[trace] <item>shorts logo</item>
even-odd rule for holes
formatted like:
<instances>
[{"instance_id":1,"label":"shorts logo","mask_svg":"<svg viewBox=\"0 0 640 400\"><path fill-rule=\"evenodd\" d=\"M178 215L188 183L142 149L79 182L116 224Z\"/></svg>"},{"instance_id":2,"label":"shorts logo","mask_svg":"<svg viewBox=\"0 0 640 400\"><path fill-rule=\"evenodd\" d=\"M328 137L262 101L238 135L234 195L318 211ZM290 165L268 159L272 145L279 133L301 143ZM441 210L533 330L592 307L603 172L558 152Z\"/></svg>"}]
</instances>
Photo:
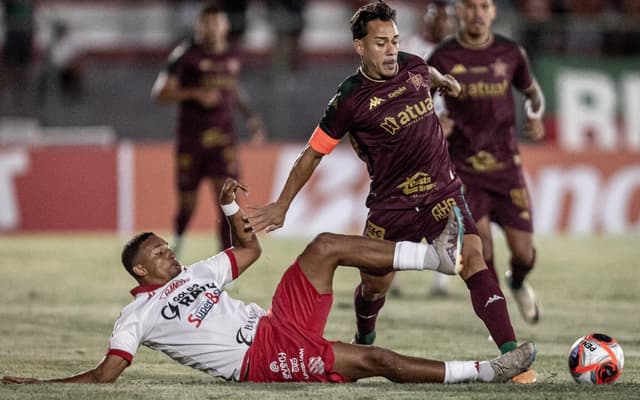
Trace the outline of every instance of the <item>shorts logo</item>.
<instances>
[{"instance_id":1,"label":"shorts logo","mask_svg":"<svg viewBox=\"0 0 640 400\"><path fill-rule=\"evenodd\" d=\"M367 225L365 235L366 237L374 239L384 239L386 231L386 229L371 222L372 221L367 221Z\"/></svg>"},{"instance_id":2,"label":"shorts logo","mask_svg":"<svg viewBox=\"0 0 640 400\"><path fill-rule=\"evenodd\" d=\"M325 373L325 368L324 363L321 357L317 356L318 357L310 357L309 360L309 371L314 374L324 375Z\"/></svg>"},{"instance_id":3,"label":"shorts logo","mask_svg":"<svg viewBox=\"0 0 640 400\"><path fill-rule=\"evenodd\" d=\"M269 365L270 370L274 373L275 373L279 372L279 368L277 363L276 361L272 361Z\"/></svg>"},{"instance_id":4,"label":"shorts logo","mask_svg":"<svg viewBox=\"0 0 640 400\"><path fill-rule=\"evenodd\" d=\"M430 191L436 188L436 183L433 183L430 175L424 172L419 172L408 178L404 182L396 187L397 189L401 189L404 195L409 196L425 192Z\"/></svg>"},{"instance_id":5,"label":"shorts logo","mask_svg":"<svg viewBox=\"0 0 640 400\"><path fill-rule=\"evenodd\" d=\"M302 379L308 381L310 377L307 371L305 356L305 351L302 347L298 349L298 356L291 357L285 352L278 352L278 359L269 363L269 369L274 373L281 375L283 380L293 380L293 374L302 374ZM310 372L312 372L312 366L317 364L316 358L320 359L322 365L321 367L315 366L317 370L322 370L324 375L324 364L320 357L312 357L310 360Z\"/></svg>"},{"instance_id":6,"label":"shorts logo","mask_svg":"<svg viewBox=\"0 0 640 400\"><path fill-rule=\"evenodd\" d=\"M431 210L432 215L436 221L440 221L448 218L451 211L452 207L456 205L456 202L454 198L450 197L436 204Z\"/></svg>"}]
</instances>

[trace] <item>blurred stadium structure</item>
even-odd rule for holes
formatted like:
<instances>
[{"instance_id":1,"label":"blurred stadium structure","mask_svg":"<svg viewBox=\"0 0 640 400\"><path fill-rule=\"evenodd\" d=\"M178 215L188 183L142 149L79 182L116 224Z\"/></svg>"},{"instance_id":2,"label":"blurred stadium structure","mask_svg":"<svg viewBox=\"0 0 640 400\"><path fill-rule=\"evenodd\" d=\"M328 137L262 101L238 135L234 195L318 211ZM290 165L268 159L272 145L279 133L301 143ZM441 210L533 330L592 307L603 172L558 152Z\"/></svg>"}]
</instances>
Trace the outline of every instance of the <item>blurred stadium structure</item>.
<instances>
[{"instance_id":1,"label":"blurred stadium structure","mask_svg":"<svg viewBox=\"0 0 640 400\"><path fill-rule=\"evenodd\" d=\"M175 109L153 105L149 98L150 88L170 49L188 33L201 1L157 0L7 0L33 10L31 25L33 46L25 80L13 79L4 62L0 84L0 231L86 229L129 229L167 227L173 205L171 153ZM531 163L537 232L606 233L640 233L640 4L639 0L496 0L499 14L498 31L521 42L528 52L547 97L545 150L525 146L522 156ZM272 144L262 149L244 148L243 170L250 184L260 187L255 202L267 201L282 184L281 170L286 171L317 122L341 79L354 70L358 61L352 51L347 19L363 1L308 0L305 7L300 62L294 70L272 54L282 44L277 41L266 0L248 0L245 34L239 40L245 62L243 77L255 108L264 114ZM359 230L365 213L361 200L368 187L363 165L348 151L326 159L325 171L296 203L299 210L292 209L283 233L300 233L295 222L313 209L319 221L331 220L337 209L349 210L346 225L317 225L312 229ZM419 30L427 0L389 1L398 11L400 34L407 38ZM165 206L147 209L150 216L139 214L149 192L168 197ZM196 217L195 227L209 227L211 209L203 208ZM344 187L350 195L329 201L329 195ZM76 201L70 193L79 190L96 194ZM83 213L81 207L96 201L100 204ZM3 27L10 28L8 15L3 15ZM331 172L353 170L352 176ZM0 39L6 48L7 29ZM150 182L162 181L160 190ZM270 167L265 181L264 174L267 163ZM52 77L64 69L65 75Z\"/></svg>"}]
</instances>

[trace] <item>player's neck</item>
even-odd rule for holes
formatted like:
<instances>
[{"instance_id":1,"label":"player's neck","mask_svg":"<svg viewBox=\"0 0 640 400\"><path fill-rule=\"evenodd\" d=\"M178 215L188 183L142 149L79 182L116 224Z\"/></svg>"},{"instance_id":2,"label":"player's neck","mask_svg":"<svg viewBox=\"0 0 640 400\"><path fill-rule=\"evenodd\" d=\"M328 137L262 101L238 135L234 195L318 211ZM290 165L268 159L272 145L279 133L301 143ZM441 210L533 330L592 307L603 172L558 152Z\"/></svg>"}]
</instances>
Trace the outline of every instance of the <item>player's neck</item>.
<instances>
[{"instance_id":1,"label":"player's neck","mask_svg":"<svg viewBox=\"0 0 640 400\"><path fill-rule=\"evenodd\" d=\"M359 69L362 74L368 79L372 81L381 82L388 80L391 77L385 77L378 74L371 73L369 69L367 68L365 64L361 63ZM400 65L396 64L396 68L394 73L393 76L397 75L397 74L399 70L399 66Z\"/></svg>"},{"instance_id":2,"label":"player's neck","mask_svg":"<svg viewBox=\"0 0 640 400\"><path fill-rule=\"evenodd\" d=\"M488 31L486 34L478 36L470 36L467 32L463 31L459 31L456 35L458 41L465 47L469 48L478 49L485 48L491 45L494 37L492 32Z\"/></svg>"},{"instance_id":3,"label":"player's neck","mask_svg":"<svg viewBox=\"0 0 640 400\"><path fill-rule=\"evenodd\" d=\"M208 43L204 44L203 42L203 47L206 52L212 54L218 54L222 53L226 51L228 47L227 43L223 41L218 42Z\"/></svg>"}]
</instances>

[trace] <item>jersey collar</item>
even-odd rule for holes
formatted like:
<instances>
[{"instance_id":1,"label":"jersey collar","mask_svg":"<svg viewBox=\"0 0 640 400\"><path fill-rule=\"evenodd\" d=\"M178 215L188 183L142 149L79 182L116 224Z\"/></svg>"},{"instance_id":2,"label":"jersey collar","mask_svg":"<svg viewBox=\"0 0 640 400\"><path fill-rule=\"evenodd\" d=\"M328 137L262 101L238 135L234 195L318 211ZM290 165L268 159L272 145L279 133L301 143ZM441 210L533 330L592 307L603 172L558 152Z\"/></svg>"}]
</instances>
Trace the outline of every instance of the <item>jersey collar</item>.
<instances>
[{"instance_id":1,"label":"jersey collar","mask_svg":"<svg viewBox=\"0 0 640 400\"><path fill-rule=\"evenodd\" d=\"M130 291L130 294L134 297L138 295L138 294L151 292L163 286L164 285L155 284L157 285L152 285L138 286L134 288Z\"/></svg>"}]
</instances>

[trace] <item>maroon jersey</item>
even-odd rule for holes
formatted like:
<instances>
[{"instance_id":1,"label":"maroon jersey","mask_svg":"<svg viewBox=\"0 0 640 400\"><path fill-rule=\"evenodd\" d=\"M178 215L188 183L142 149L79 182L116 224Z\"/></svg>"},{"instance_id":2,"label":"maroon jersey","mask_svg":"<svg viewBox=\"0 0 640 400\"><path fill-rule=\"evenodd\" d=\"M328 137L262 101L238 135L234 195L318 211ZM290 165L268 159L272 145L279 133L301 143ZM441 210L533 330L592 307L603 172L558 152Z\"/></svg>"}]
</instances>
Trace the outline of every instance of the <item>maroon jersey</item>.
<instances>
[{"instance_id":1,"label":"maroon jersey","mask_svg":"<svg viewBox=\"0 0 640 400\"><path fill-rule=\"evenodd\" d=\"M351 143L358 156L366 163L371 180L370 191L366 205L373 209L406 209L435 202L459 188L461 183L454 174L447 150L447 144L438 120L434 113L431 95L428 67L420 57L400 52L398 58L399 70L397 75L387 80L376 80L366 76L361 69L340 84L338 92L330 102L310 142L313 148L325 154L345 135L349 133Z\"/></svg>"},{"instance_id":2,"label":"maroon jersey","mask_svg":"<svg viewBox=\"0 0 640 400\"><path fill-rule=\"evenodd\" d=\"M495 35L487 46L480 48L465 47L456 37L449 38L439 45L429 58L428 63L443 73L452 75L462 84L462 93L458 98L446 97L446 106L455 124L453 132L449 139L449 150L456 169L464 181L467 176L489 181L502 172L509 173L520 166L517 143L514 101L512 87L522 90L529 88L533 83L526 56L521 48L514 42L500 35Z\"/></svg>"},{"instance_id":3,"label":"maroon jersey","mask_svg":"<svg viewBox=\"0 0 640 400\"><path fill-rule=\"evenodd\" d=\"M237 80L240 70L240 62L236 55L230 52L215 54L209 53L192 41L185 41L171 53L167 67L167 73L176 77L182 87L210 87L218 89L221 95L221 102L212 108L205 108L195 101L190 100L180 103L177 131L178 139L178 146L197 149L224 146L235 143L233 104L235 100Z\"/></svg>"}]
</instances>

